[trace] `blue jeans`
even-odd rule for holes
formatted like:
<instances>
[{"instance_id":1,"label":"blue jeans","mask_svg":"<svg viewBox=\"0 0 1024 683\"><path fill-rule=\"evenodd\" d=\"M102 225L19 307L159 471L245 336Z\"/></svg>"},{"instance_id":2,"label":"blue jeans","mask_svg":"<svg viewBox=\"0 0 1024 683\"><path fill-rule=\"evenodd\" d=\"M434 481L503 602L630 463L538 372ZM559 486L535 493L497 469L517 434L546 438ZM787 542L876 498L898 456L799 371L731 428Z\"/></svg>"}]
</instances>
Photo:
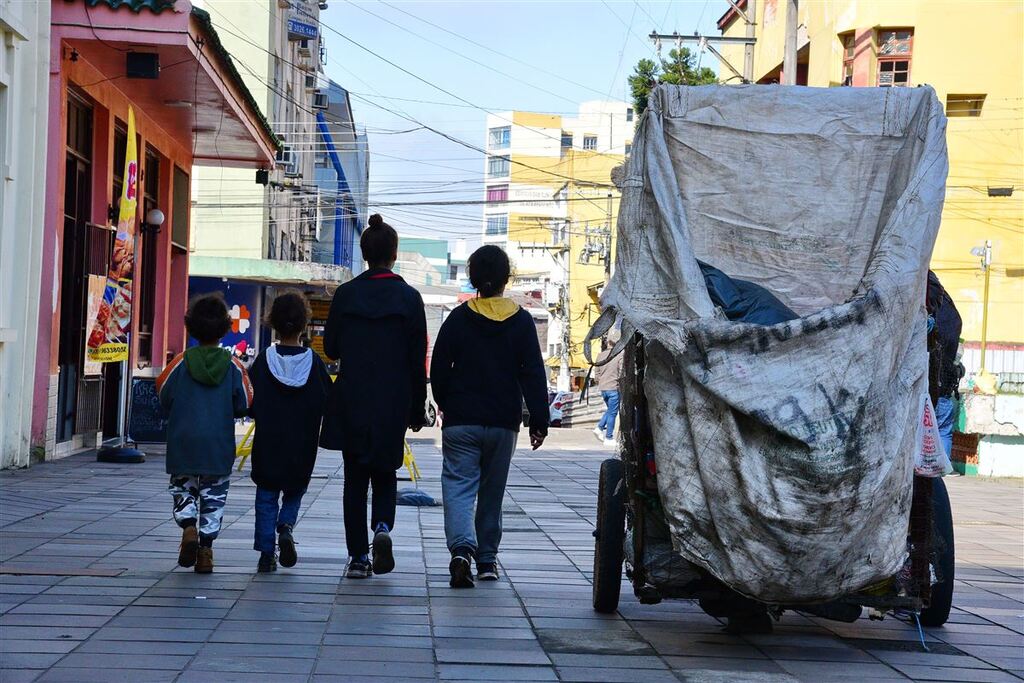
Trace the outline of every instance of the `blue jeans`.
<instances>
[{"instance_id":1,"label":"blue jeans","mask_svg":"<svg viewBox=\"0 0 1024 683\"><path fill-rule=\"evenodd\" d=\"M954 397L942 397L938 399L935 410L938 429L941 442L947 455L952 459L952 444L954 425L957 405Z\"/></svg>"},{"instance_id":2,"label":"blue jeans","mask_svg":"<svg viewBox=\"0 0 1024 683\"><path fill-rule=\"evenodd\" d=\"M607 407L605 412L597 425L598 429L604 429L606 434L606 439L610 440L614 438L614 431L619 407L620 397L619 391L602 391L601 395Z\"/></svg>"},{"instance_id":3,"label":"blue jeans","mask_svg":"<svg viewBox=\"0 0 1024 683\"><path fill-rule=\"evenodd\" d=\"M496 427L462 425L442 428L443 467L442 472L442 493L444 505L445 533L449 550L466 549L472 552L478 563L492 563L496 561L498 548L502 535L502 503L512 456L516 445L517 431Z\"/></svg>"},{"instance_id":4,"label":"blue jeans","mask_svg":"<svg viewBox=\"0 0 1024 683\"><path fill-rule=\"evenodd\" d=\"M255 532L254 549L261 552L274 552L276 547L276 538L275 534L285 526L295 527L302 498L305 491L290 494L279 491L257 487L255 501ZM279 509L279 496L281 499Z\"/></svg>"}]
</instances>

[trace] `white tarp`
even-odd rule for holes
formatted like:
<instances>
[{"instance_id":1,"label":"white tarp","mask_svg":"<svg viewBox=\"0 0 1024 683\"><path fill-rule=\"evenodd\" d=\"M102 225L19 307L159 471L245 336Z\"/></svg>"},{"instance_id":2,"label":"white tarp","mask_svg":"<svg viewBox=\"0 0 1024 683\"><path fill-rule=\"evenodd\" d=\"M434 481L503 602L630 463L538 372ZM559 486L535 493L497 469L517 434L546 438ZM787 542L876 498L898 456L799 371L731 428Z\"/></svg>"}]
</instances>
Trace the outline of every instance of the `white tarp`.
<instances>
[{"instance_id":1,"label":"white tarp","mask_svg":"<svg viewBox=\"0 0 1024 683\"><path fill-rule=\"evenodd\" d=\"M592 333L600 334L617 314L648 341L646 387L662 503L677 551L742 593L772 603L812 602L835 598L896 574L905 560L920 395L927 391L924 297L927 268L939 224L947 172L945 117L932 88L814 88L766 86L659 86L638 129L622 185L615 275L601 298L606 312ZM729 274L765 286L803 317L769 327L731 322L712 306L696 258Z\"/></svg>"}]
</instances>

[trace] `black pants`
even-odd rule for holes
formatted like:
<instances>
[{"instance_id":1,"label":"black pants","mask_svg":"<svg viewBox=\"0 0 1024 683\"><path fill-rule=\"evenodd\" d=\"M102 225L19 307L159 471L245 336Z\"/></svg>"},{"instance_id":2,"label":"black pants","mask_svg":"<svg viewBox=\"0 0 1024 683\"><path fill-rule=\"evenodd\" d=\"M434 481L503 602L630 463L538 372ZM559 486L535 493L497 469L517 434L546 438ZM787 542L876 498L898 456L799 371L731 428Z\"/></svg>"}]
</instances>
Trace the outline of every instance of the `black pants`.
<instances>
[{"instance_id":1,"label":"black pants","mask_svg":"<svg viewBox=\"0 0 1024 683\"><path fill-rule=\"evenodd\" d=\"M344 465L344 483L343 498L344 520L348 553L352 557L359 557L369 553L368 528L374 528L383 521L390 529L394 528L397 490L397 479L395 470L373 470L357 464L346 461ZM367 526L367 510L368 488L373 485L371 525Z\"/></svg>"}]
</instances>

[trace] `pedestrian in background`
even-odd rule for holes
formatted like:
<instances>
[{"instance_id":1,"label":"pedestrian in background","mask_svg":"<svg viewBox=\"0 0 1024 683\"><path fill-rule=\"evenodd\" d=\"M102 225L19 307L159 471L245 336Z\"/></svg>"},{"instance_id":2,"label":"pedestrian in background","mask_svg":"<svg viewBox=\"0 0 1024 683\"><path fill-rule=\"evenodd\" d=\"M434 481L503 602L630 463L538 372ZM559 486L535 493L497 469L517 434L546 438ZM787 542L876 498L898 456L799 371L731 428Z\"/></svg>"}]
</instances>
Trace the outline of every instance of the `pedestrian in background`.
<instances>
[{"instance_id":1,"label":"pedestrian in background","mask_svg":"<svg viewBox=\"0 0 1024 683\"><path fill-rule=\"evenodd\" d=\"M930 336L930 346L934 349L936 379L930 388L933 394L937 425L942 443L947 455L952 457L952 443L958 398L958 385L963 374L963 367L958 361L956 356L962 330L962 321L954 303L934 272L929 270L926 299L926 309L929 316Z\"/></svg>"},{"instance_id":2,"label":"pedestrian in background","mask_svg":"<svg viewBox=\"0 0 1024 683\"><path fill-rule=\"evenodd\" d=\"M257 487L255 497L255 530L254 549L261 552L257 567L258 572L271 572L277 569L276 547L280 550L280 565L291 568L298 561L293 533L303 496L308 486L315 463L322 420L331 379L324 363L316 353L301 344L300 338L306 329L311 315L309 303L301 292L291 290L279 294L273 301L265 322L277 335L278 343L261 352L249 370L255 394L250 414L255 418L251 477Z\"/></svg>"},{"instance_id":3,"label":"pedestrian in background","mask_svg":"<svg viewBox=\"0 0 1024 683\"><path fill-rule=\"evenodd\" d=\"M185 317L187 333L199 344L175 356L156 380L156 386L161 406L168 416L166 470L170 477L169 491L173 499L173 517L183 532L177 564L184 567L194 567L197 573L213 572L213 542L219 534L235 453L234 419L247 415L254 395L244 367L229 351L220 347L219 342L231 327L231 319L223 297L218 293L198 297L189 303Z\"/></svg>"},{"instance_id":4,"label":"pedestrian in background","mask_svg":"<svg viewBox=\"0 0 1024 683\"><path fill-rule=\"evenodd\" d=\"M507 253L493 244L478 248L468 259L469 278L479 295L452 311L441 327L435 343L431 365L432 393L445 418L442 433L443 462L442 483L446 540L452 557L449 567L451 587L473 587L471 561L475 556L478 581L498 580L497 555L502 533L501 509L511 458L515 449L524 398L530 415L529 433L532 449L540 448L547 434L549 421L546 375L533 316L503 295L511 270Z\"/></svg>"},{"instance_id":5,"label":"pedestrian in background","mask_svg":"<svg viewBox=\"0 0 1024 683\"><path fill-rule=\"evenodd\" d=\"M606 406L606 410L594 430L595 435L606 445L612 446L616 444L614 436L620 401L619 380L621 374L623 354L619 352L617 356L606 362L614 346L618 342L620 335L617 329L613 328L605 336L604 348L597 358L594 371L595 383L600 391L603 400Z\"/></svg>"},{"instance_id":6,"label":"pedestrian in background","mask_svg":"<svg viewBox=\"0 0 1024 683\"><path fill-rule=\"evenodd\" d=\"M404 463L404 437L408 427L417 432L426 422L426 319L421 295L391 270L397 258L398 238L395 230L374 213L360 239L360 247L370 269L336 289L324 333L324 354L339 361L338 376L330 393L321 436L322 447L342 451L344 462L344 521L350 561L345 575L351 579L392 572L395 564L390 533L394 529L397 488L396 470ZM372 503L373 558L369 557L366 508L370 484L373 490Z\"/></svg>"}]
</instances>

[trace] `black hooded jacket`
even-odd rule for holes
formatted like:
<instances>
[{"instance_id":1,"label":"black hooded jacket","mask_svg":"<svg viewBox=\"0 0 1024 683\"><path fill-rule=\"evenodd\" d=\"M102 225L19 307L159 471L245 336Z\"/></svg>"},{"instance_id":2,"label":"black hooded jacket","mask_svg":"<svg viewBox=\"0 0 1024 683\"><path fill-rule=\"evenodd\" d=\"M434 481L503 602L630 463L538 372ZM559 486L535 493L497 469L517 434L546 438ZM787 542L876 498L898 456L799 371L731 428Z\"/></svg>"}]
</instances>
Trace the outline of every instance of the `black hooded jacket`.
<instances>
[{"instance_id":1,"label":"black hooded jacket","mask_svg":"<svg viewBox=\"0 0 1024 683\"><path fill-rule=\"evenodd\" d=\"M434 399L443 413L444 426L479 425L505 428L518 431L522 417L522 402L524 398L530 415L530 429L546 434L549 423L546 374L534 321L529 313L521 308L507 319L494 320L476 312L466 303L453 310L439 330L433 351L431 365L431 385Z\"/></svg>"},{"instance_id":2,"label":"black hooded jacket","mask_svg":"<svg viewBox=\"0 0 1024 683\"><path fill-rule=\"evenodd\" d=\"M326 366L317 354L308 349L277 345L273 352L288 360L297 360L309 354L308 363L296 374L277 376L268 362L269 349L265 350L257 357L249 371L254 391L254 398L250 412L256 422L251 460L252 466L251 479L261 488L284 491L290 493L304 490L308 486L315 463L321 422L331 381Z\"/></svg>"},{"instance_id":3,"label":"black hooded jacket","mask_svg":"<svg viewBox=\"0 0 1024 683\"><path fill-rule=\"evenodd\" d=\"M403 463L405 434L408 427L422 426L425 422L426 382L426 319L421 295L388 269L369 270L339 287L334 295L324 333L324 350L327 356L340 362L338 375L330 394L322 430L321 446L342 451L345 459L376 470L398 469Z\"/></svg>"}]
</instances>

